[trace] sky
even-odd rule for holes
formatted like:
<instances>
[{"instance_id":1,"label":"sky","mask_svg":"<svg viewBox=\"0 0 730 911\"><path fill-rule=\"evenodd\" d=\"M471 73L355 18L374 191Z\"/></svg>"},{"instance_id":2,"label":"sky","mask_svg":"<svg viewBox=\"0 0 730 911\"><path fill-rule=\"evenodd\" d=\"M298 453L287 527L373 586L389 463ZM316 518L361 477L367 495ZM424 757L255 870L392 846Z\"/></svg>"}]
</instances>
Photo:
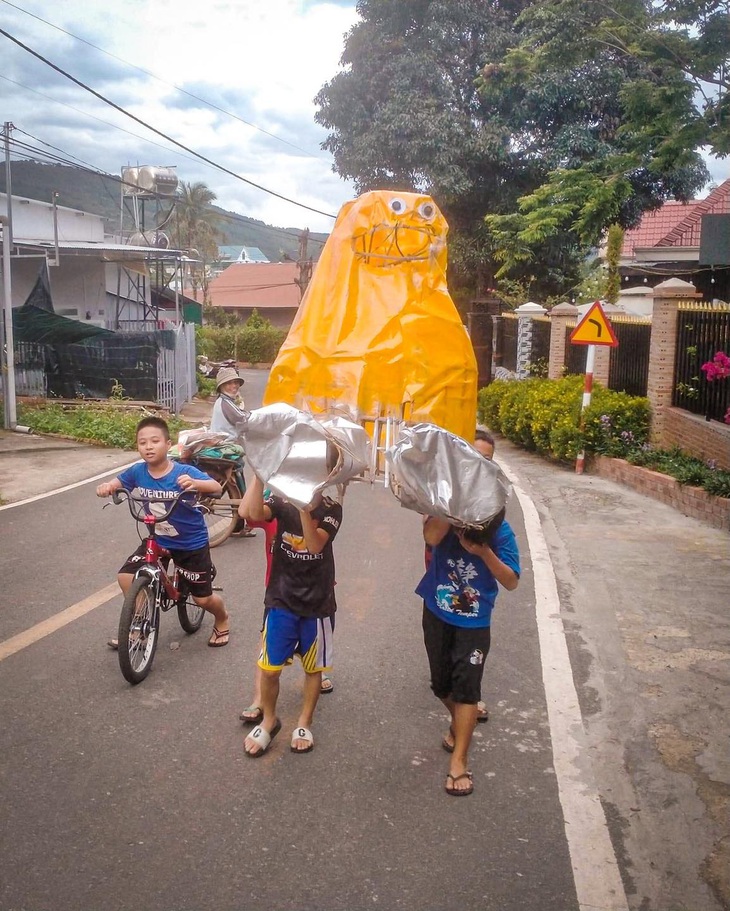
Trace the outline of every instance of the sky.
<instances>
[{"instance_id":1,"label":"sky","mask_svg":"<svg viewBox=\"0 0 730 911\"><path fill-rule=\"evenodd\" d=\"M331 156L320 148L327 132L315 123L314 95L337 74L346 32L358 21L354 2L334 0L67 0L53 4L45 0L0 0L0 28L130 113L203 156L253 183L310 208L284 201L196 159L81 88L0 34L0 122L13 122L15 139L118 176L126 165L175 166L179 181L206 183L217 194L217 203L225 209L277 226L328 232L342 204L355 195L354 186L333 173ZM728 177L728 161L707 160L714 181Z\"/></svg>"},{"instance_id":2,"label":"sky","mask_svg":"<svg viewBox=\"0 0 730 911\"><path fill-rule=\"evenodd\" d=\"M317 211L311 211L267 193L200 161L92 95L0 34L0 121L14 124L13 139L118 176L126 165L175 166L179 181L206 183L217 195L216 203L226 209L277 226L329 231L342 204L355 195L354 187L333 173L331 155L320 148L327 132L314 122L314 96L338 71L346 33L357 20L354 2L303 0L67 0L53 4L43 0L0 0L0 28L86 85L181 144L251 182Z\"/></svg>"}]
</instances>

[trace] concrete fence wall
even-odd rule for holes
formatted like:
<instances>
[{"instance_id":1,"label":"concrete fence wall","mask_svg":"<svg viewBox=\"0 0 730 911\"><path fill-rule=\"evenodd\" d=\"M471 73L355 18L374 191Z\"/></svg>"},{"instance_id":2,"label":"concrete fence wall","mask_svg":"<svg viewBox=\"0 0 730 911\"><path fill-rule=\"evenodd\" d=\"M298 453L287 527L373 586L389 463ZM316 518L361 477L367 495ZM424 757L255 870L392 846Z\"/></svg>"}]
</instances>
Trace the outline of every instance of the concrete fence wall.
<instances>
[{"instance_id":1,"label":"concrete fence wall","mask_svg":"<svg viewBox=\"0 0 730 911\"><path fill-rule=\"evenodd\" d=\"M717 421L709 421L672 405L676 376L678 317L680 302L701 299L693 285L672 277L654 288L653 308L647 392L652 411L652 441L663 449L678 446L690 454L703 459L715 461L720 468L730 471L730 426ZM556 306L549 313L551 323L548 377L556 380L564 375L566 364L566 328L577 320L579 310L568 302ZM483 307L478 318L482 323L490 319L494 321L493 337L495 344L491 351L486 344L477 353L480 361L489 354L489 364L480 363L479 371L480 385L484 385L483 378L495 379L498 354L495 350L499 336L498 325L500 318L492 300L489 307ZM544 311L532 303L517 309L520 325L519 364L530 363L531 320ZM597 346L593 379L608 386L609 377L610 347ZM522 376L526 372L518 367L517 375Z\"/></svg>"}]
</instances>

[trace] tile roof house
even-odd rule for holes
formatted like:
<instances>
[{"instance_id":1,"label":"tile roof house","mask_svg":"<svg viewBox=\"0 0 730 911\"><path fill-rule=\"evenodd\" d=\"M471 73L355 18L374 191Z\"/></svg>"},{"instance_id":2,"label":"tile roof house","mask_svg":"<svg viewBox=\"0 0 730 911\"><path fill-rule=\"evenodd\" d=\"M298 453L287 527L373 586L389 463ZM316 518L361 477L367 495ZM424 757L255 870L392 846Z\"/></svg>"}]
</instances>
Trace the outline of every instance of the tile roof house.
<instances>
[{"instance_id":1,"label":"tile roof house","mask_svg":"<svg viewBox=\"0 0 730 911\"><path fill-rule=\"evenodd\" d=\"M289 328L297 312L300 301L300 291L297 281L299 277L298 265L294 262L278 263L235 263L229 266L209 283L209 293L211 305L222 309L227 313L235 314L240 321L246 321L255 309L263 317L270 320L273 325L282 328Z\"/></svg>"},{"instance_id":2,"label":"tile roof house","mask_svg":"<svg viewBox=\"0 0 730 911\"><path fill-rule=\"evenodd\" d=\"M706 216L730 216L730 178L718 186L704 199L683 203L671 201L654 211L645 213L637 227L626 231L620 264L624 284L643 282L651 287L670 276L677 276L691 282L708 298L720 297L727 300L730 295L729 270L726 263L715 268L712 264L702 264L700 258L703 224L707 232L708 223Z\"/></svg>"}]
</instances>

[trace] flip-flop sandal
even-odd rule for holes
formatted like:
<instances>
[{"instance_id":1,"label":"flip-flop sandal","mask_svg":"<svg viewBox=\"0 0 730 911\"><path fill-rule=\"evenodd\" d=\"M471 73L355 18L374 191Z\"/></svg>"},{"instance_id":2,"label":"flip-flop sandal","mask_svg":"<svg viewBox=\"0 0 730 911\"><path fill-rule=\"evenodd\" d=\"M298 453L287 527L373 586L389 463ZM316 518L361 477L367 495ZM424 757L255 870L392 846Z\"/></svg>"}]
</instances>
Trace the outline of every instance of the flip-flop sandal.
<instances>
[{"instance_id":1,"label":"flip-flop sandal","mask_svg":"<svg viewBox=\"0 0 730 911\"><path fill-rule=\"evenodd\" d=\"M270 734L260 725L253 729L244 741L244 753L250 758L254 759L259 758L267 752L272 741L281 729L281 723L278 718ZM252 740L261 748L256 752L251 752L246 749L246 741Z\"/></svg>"},{"instance_id":2,"label":"flip-flop sandal","mask_svg":"<svg viewBox=\"0 0 730 911\"><path fill-rule=\"evenodd\" d=\"M253 704L243 710L238 719L245 724L250 724L259 725L263 718L263 711L261 707L255 704Z\"/></svg>"},{"instance_id":3,"label":"flip-flop sandal","mask_svg":"<svg viewBox=\"0 0 730 911\"><path fill-rule=\"evenodd\" d=\"M307 753L313 750L314 746L314 742L312 732L308 729L304 727L298 727L293 731L290 749L292 753ZM299 749L294 746L294 740L305 740L309 745L304 749Z\"/></svg>"},{"instance_id":4,"label":"flip-flop sandal","mask_svg":"<svg viewBox=\"0 0 730 911\"><path fill-rule=\"evenodd\" d=\"M489 712L485 702L479 701L477 704L477 723L486 723L489 719Z\"/></svg>"},{"instance_id":5,"label":"flip-flop sandal","mask_svg":"<svg viewBox=\"0 0 730 911\"><path fill-rule=\"evenodd\" d=\"M209 647L216 648L226 646L229 642L230 630L221 631L214 627L210 638L207 643Z\"/></svg>"},{"instance_id":6,"label":"flip-flop sandal","mask_svg":"<svg viewBox=\"0 0 730 911\"><path fill-rule=\"evenodd\" d=\"M334 686L333 681L327 676L323 675L322 680L320 691L320 694L325 695L333 692Z\"/></svg>"},{"instance_id":7,"label":"flip-flop sandal","mask_svg":"<svg viewBox=\"0 0 730 911\"><path fill-rule=\"evenodd\" d=\"M443 749L448 753L453 753L455 748L454 744L449 742L446 736L444 736L441 743ZM450 725L449 732L452 737L455 737L455 733L452 727Z\"/></svg>"},{"instance_id":8,"label":"flip-flop sandal","mask_svg":"<svg viewBox=\"0 0 730 911\"><path fill-rule=\"evenodd\" d=\"M447 782L445 786L446 793L452 796L468 796L472 794L474 789L472 781L473 776L471 770L456 776L447 773ZM464 789L458 789L454 787L455 783L464 779L469 779L470 783L469 787ZM451 788L448 783L449 779L451 779Z\"/></svg>"}]
</instances>

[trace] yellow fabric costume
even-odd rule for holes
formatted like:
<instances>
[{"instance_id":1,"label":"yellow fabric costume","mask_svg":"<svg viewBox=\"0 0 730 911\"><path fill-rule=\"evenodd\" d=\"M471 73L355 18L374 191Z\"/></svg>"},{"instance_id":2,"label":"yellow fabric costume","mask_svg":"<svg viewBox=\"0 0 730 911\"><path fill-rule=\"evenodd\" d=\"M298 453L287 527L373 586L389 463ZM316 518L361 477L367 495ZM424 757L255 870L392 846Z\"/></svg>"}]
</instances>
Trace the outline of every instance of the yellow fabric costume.
<instances>
[{"instance_id":1,"label":"yellow fabric costume","mask_svg":"<svg viewBox=\"0 0 730 911\"><path fill-rule=\"evenodd\" d=\"M379 415L434 423L470 441L475 437L477 370L473 347L446 286L446 221L429 196L391 191L372 191L343 206L328 239L293 324L273 366L263 404L282 402L317 412L342 403L350 408L356 420L367 421Z\"/></svg>"}]
</instances>

